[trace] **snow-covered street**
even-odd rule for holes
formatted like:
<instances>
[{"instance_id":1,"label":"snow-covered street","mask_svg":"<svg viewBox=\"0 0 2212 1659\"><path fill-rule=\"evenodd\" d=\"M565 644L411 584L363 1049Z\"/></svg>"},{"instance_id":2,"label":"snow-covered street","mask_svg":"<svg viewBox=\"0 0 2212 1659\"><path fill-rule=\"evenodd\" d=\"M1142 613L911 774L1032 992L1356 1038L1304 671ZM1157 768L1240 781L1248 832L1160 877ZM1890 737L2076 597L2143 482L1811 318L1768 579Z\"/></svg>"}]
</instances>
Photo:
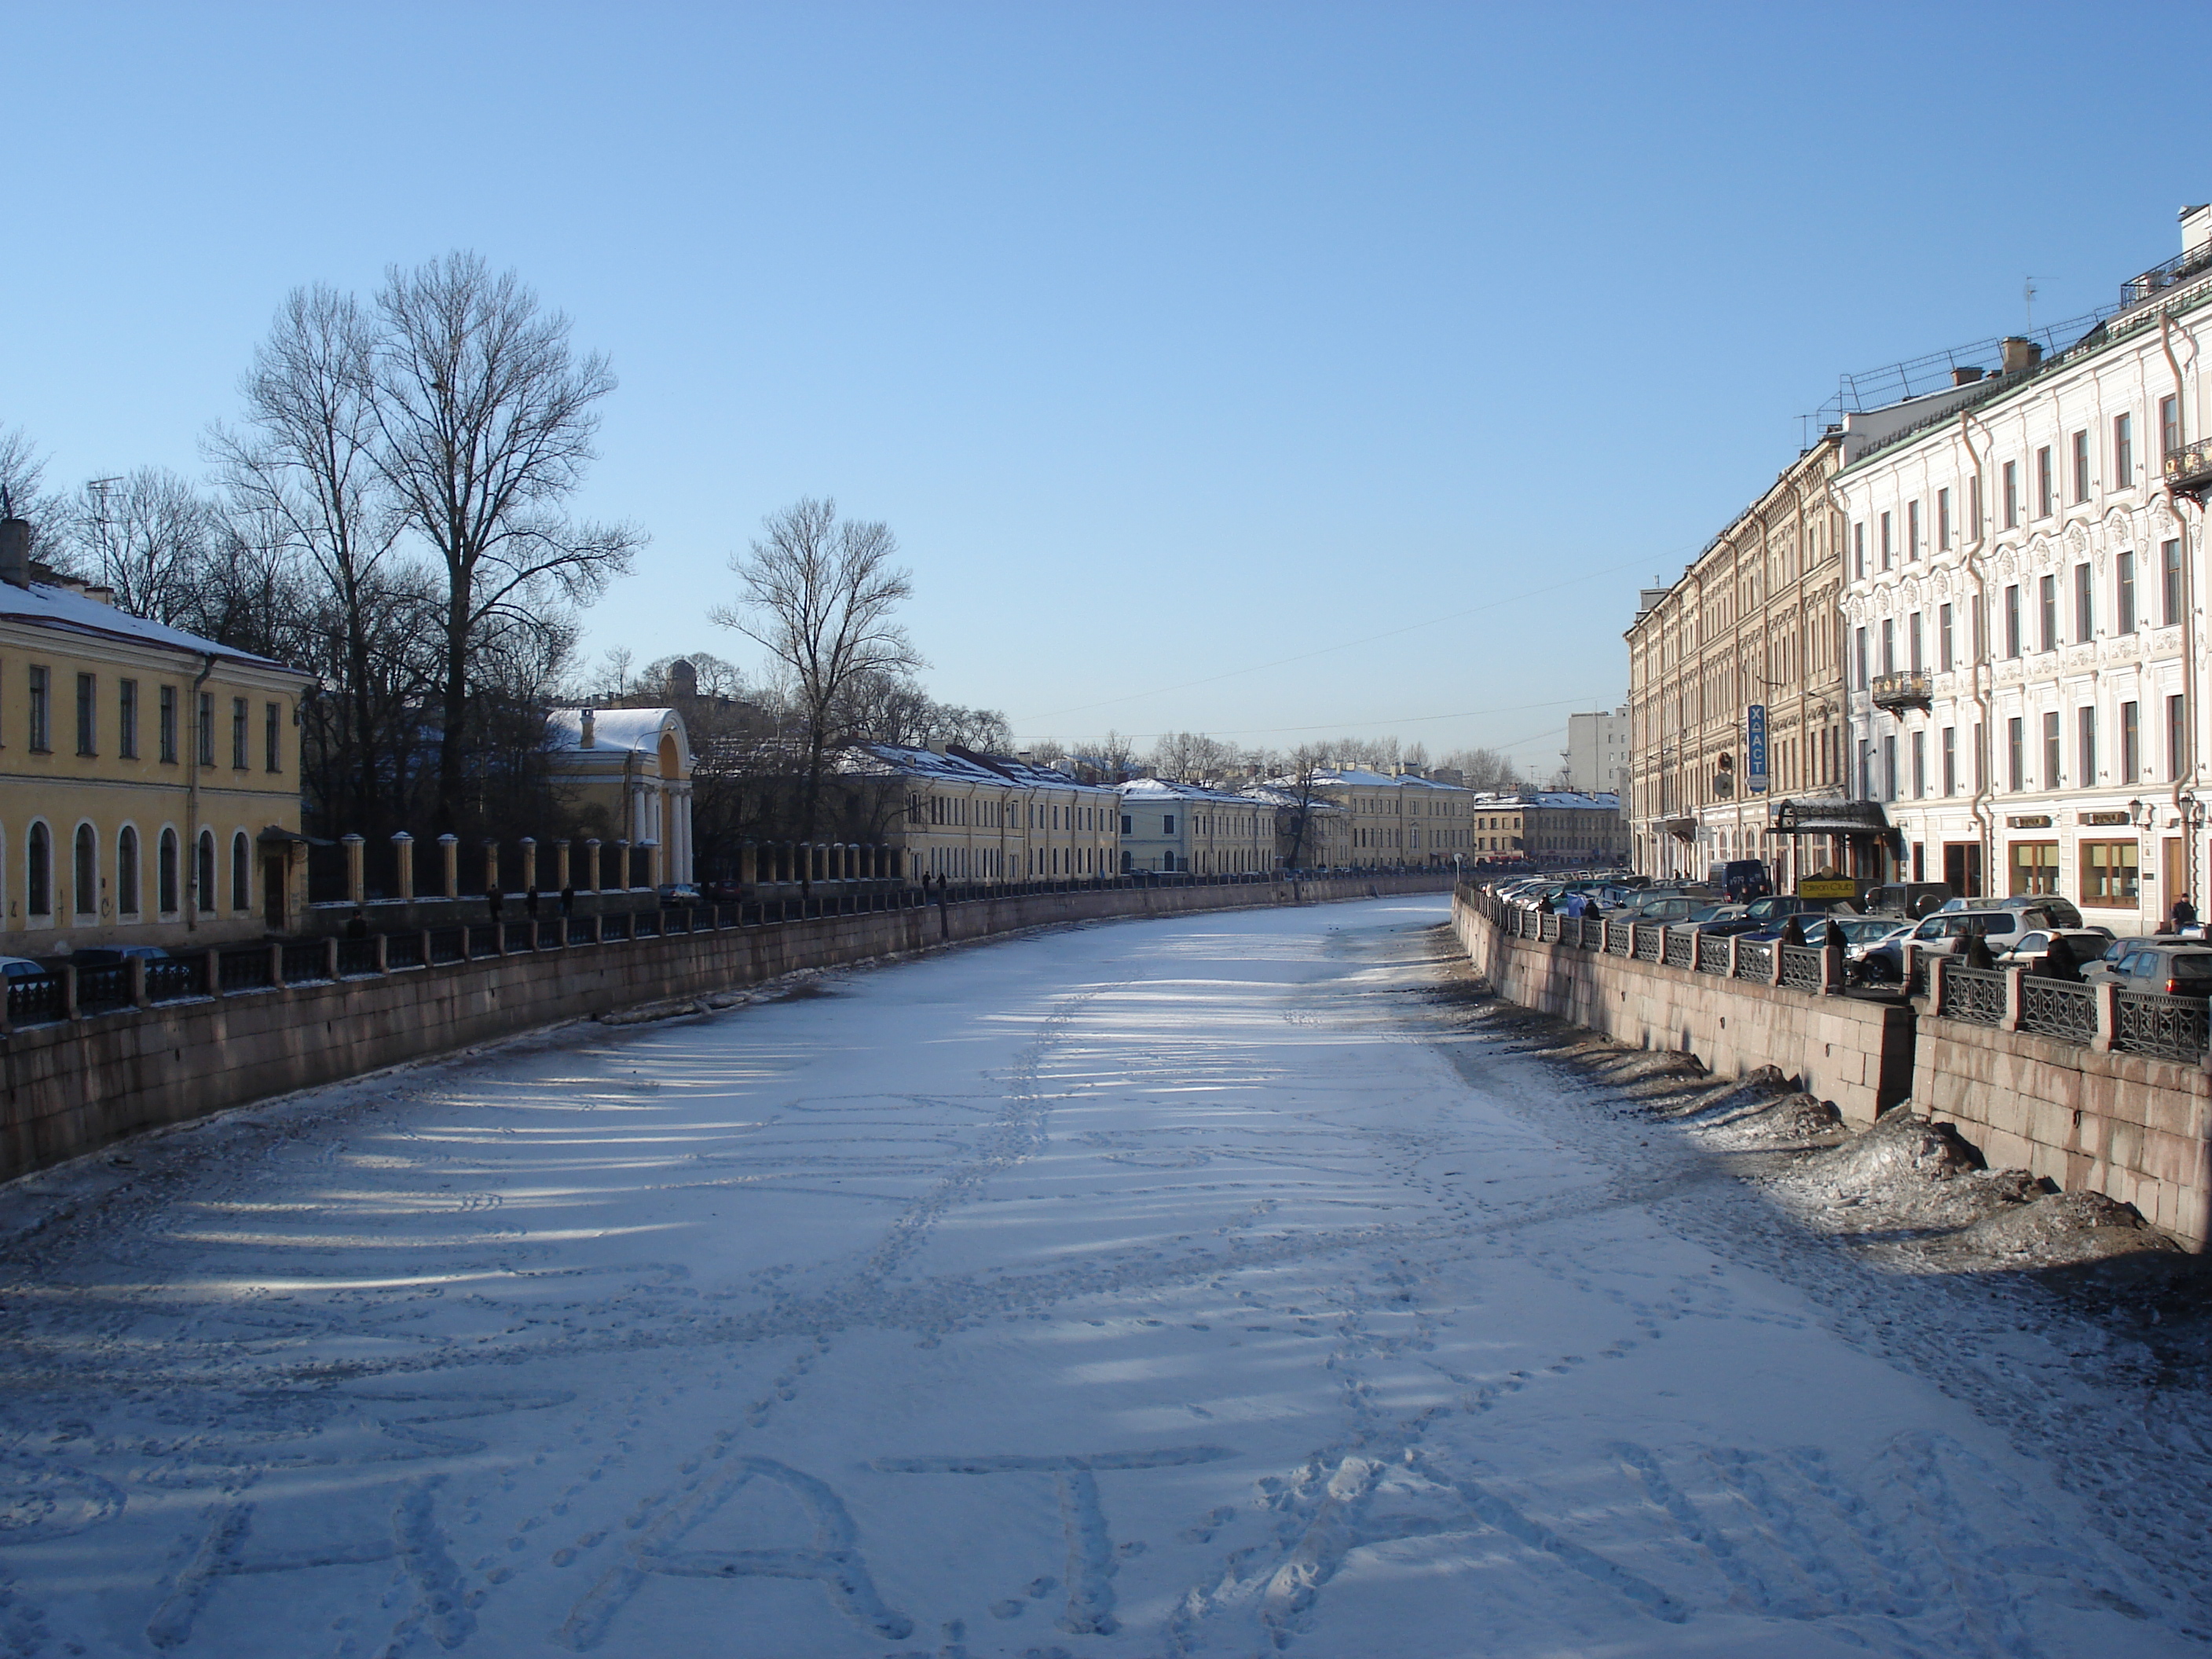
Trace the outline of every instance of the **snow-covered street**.
<instances>
[{"instance_id":1,"label":"snow-covered street","mask_svg":"<svg viewBox=\"0 0 2212 1659\"><path fill-rule=\"evenodd\" d=\"M2081 1468L2058 1468L2064 1423L2014 1433L2014 1411L2074 1411L2039 1336L1948 1379L1875 1341L1876 1274L1833 1261L1834 1297L1727 1248L1731 1216L1772 1245L1763 1201L1665 1130L1598 1111L1555 1069L1460 1030L1429 994L1438 896L1073 928L841 975L708 1018L571 1031L238 1114L22 1184L8 1200L0 1408L0 1653L290 1658L392 1654L771 1659L896 1655L1462 1659L1462 1656L2153 1656L2203 1652L2187 1538L2164 1554L2117 1545L2081 1493L2133 1474L2081 1404ZM1935 1295L1899 1281L1900 1321Z\"/></svg>"}]
</instances>

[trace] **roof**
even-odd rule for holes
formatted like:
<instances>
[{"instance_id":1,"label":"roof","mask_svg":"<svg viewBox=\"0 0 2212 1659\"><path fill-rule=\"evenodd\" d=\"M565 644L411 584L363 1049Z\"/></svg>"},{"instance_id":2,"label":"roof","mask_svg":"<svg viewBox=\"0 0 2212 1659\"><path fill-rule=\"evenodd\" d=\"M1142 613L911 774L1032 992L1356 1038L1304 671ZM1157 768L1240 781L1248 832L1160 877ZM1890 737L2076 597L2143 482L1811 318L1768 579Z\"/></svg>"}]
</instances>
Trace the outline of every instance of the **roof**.
<instances>
[{"instance_id":1,"label":"roof","mask_svg":"<svg viewBox=\"0 0 2212 1659\"><path fill-rule=\"evenodd\" d=\"M877 775L893 774L969 783L1006 784L1007 778L975 761L925 747L878 743L857 744L847 756L843 771Z\"/></svg>"},{"instance_id":2,"label":"roof","mask_svg":"<svg viewBox=\"0 0 2212 1659\"><path fill-rule=\"evenodd\" d=\"M304 680L314 678L306 671L122 611L69 586L35 583L26 588L0 581L0 621L17 622L81 635L178 651L292 674Z\"/></svg>"},{"instance_id":3,"label":"roof","mask_svg":"<svg viewBox=\"0 0 2212 1659\"><path fill-rule=\"evenodd\" d=\"M1463 786L1448 783L1428 776L1408 773L1393 775L1358 768L1322 769L1313 774L1315 787L1324 788L1382 789L1411 787L1465 793ZM1290 780L1272 780L1279 787L1289 785Z\"/></svg>"},{"instance_id":4,"label":"roof","mask_svg":"<svg viewBox=\"0 0 2212 1659\"><path fill-rule=\"evenodd\" d=\"M1231 792L1157 778L1133 780L1118 786L1118 792L1125 799L1155 800L1174 799L1233 804L1249 810L1255 804L1249 797Z\"/></svg>"},{"instance_id":5,"label":"roof","mask_svg":"<svg viewBox=\"0 0 2212 1659\"><path fill-rule=\"evenodd\" d=\"M689 752L688 735L679 713L672 708L593 709L593 750L657 753L663 733L673 732L685 753ZM582 708L555 708L548 715L548 746L555 750L583 750L581 733Z\"/></svg>"},{"instance_id":6,"label":"roof","mask_svg":"<svg viewBox=\"0 0 2212 1659\"><path fill-rule=\"evenodd\" d=\"M1546 808L1618 811L1620 805L1618 796L1611 792L1533 791L1530 799L1534 805Z\"/></svg>"}]
</instances>

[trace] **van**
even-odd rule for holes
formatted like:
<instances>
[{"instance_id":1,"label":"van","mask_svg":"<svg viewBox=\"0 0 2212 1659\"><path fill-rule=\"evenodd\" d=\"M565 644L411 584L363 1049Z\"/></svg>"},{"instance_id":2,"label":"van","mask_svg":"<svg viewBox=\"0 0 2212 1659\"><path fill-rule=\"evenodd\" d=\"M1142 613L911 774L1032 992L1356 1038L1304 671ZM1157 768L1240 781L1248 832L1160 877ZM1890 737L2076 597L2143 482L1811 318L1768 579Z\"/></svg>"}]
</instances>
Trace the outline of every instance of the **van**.
<instances>
[{"instance_id":1,"label":"van","mask_svg":"<svg viewBox=\"0 0 2212 1659\"><path fill-rule=\"evenodd\" d=\"M1954 899L1949 887L1944 883L1906 883L1881 885L1869 889L1864 900L1867 914L1894 915L1918 921L1939 909L1957 908L1960 902Z\"/></svg>"},{"instance_id":2,"label":"van","mask_svg":"<svg viewBox=\"0 0 2212 1659\"><path fill-rule=\"evenodd\" d=\"M1737 860L1712 863L1705 884L1715 891L1725 895L1730 902L1739 902L1771 895L1774 890L1767 867L1759 860Z\"/></svg>"},{"instance_id":3,"label":"van","mask_svg":"<svg viewBox=\"0 0 2212 1659\"><path fill-rule=\"evenodd\" d=\"M2085 926L2080 913L2071 902L2057 894L2041 894L1971 898L1950 898L1940 908L1944 911L2035 911L2047 918L2039 925L2075 930Z\"/></svg>"}]
</instances>

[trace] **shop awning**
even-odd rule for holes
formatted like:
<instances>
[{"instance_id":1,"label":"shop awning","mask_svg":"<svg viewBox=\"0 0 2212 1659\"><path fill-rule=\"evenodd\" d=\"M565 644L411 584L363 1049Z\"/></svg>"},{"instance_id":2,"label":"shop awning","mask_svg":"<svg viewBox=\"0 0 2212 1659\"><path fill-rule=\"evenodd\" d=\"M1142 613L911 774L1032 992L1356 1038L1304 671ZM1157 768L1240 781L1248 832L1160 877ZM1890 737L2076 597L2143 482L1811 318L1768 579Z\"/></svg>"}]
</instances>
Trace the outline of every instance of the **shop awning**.
<instances>
[{"instance_id":1,"label":"shop awning","mask_svg":"<svg viewBox=\"0 0 2212 1659\"><path fill-rule=\"evenodd\" d=\"M1695 817L1682 817L1662 820L1662 826L1667 832L1683 842L1690 842L1695 839L1698 824Z\"/></svg>"},{"instance_id":2,"label":"shop awning","mask_svg":"<svg viewBox=\"0 0 2212 1659\"><path fill-rule=\"evenodd\" d=\"M1771 828L1777 834L1880 837L1887 836L1891 829L1881 802L1868 800L1826 799L1784 799L1772 804Z\"/></svg>"}]
</instances>

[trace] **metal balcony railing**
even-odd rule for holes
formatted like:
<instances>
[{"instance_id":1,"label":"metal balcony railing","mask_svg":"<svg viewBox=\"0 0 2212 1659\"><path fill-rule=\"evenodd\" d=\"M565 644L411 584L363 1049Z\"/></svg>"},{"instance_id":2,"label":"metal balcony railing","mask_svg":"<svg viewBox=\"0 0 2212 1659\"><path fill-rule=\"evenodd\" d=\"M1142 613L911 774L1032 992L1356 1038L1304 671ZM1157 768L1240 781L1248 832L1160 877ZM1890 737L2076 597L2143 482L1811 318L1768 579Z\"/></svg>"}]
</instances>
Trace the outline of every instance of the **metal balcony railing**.
<instances>
[{"instance_id":1,"label":"metal balcony railing","mask_svg":"<svg viewBox=\"0 0 2212 1659\"><path fill-rule=\"evenodd\" d=\"M2179 447L2165 456L2163 463L2163 480L2174 493L2200 497L2209 489L2212 489L2212 439L2201 438Z\"/></svg>"},{"instance_id":2,"label":"metal balcony railing","mask_svg":"<svg viewBox=\"0 0 2212 1659\"><path fill-rule=\"evenodd\" d=\"M1928 709L1932 702L1932 680L1928 672L1908 670L1874 676L1869 687L1871 700L1877 707L1893 711L1907 708Z\"/></svg>"}]
</instances>

